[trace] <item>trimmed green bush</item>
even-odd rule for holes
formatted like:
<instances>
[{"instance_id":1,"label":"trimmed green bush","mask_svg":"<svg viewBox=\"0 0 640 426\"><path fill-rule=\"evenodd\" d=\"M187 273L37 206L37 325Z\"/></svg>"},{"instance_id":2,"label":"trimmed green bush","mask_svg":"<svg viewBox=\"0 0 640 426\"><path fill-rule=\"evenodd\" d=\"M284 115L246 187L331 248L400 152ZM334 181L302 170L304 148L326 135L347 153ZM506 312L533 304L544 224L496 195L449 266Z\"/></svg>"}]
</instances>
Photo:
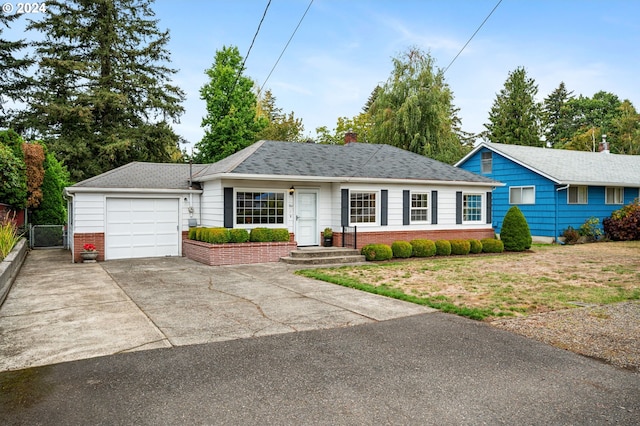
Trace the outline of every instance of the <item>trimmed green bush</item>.
<instances>
[{"instance_id":1,"label":"trimmed green bush","mask_svg":"<svg viewBox=\"0 0 640 426\"><path fill-rule=\"evenodd\" d=\"M398 258L408 258L412 256L413 249L411 244L406 241L394 241L391 246L393 255L393 257Z\"/></svg>"},{"instance_id":2,"label":"trimmed green bush","mask_svg":"<svg viewBox=\"0 0 640 426\"><path fill-rule=\"evenodd\" d=\"M278 228L274 229L271 229L272 238L271 241L276 242L289 242L290 238L290 236L289 232L287 228Z\"/></svg>"},{"instance_id":3,"label":"trimmed green bush","mask_svg":"<svg viewBox=\"0 0 640 426\"><path fill-rule=\"evenodd\" d=\"M508 211L504 218L500 234L500 238L504 245L504 249L507 251L523 251L529 249L532 243L532 239L529 227L525 217L517 206L512 206Z\"/></svg>"},{"instance_id":4,"label":"trimmed green bush","mask_svg":"<svg viewBox=\"0 0 640 426\"><path fill-rule=\"evenodd\" d=\"M212 244L217 244L228 243L230 240L229 230L226 228L206 228L206 236L205 242Z\"/></svg>"},{"instance_id":5,"label":"trimmed green bush","mask_svg":"<svg viewBox=\"0 0 640 426\"><path fill-rule=\"evenodd\" d=\"M410 242L413 249L413 255L416 257L428 257L435 256L436 252L436 248L435 244L432 240L422 239L415 239Z\"/></svg>"},{"instance_id":6,"label":"trimmed green bush","mask_svg":"<svg viewBox=\"0 0 640 426\"><path fill-rule=\"evenodd\" d=\"M189 228L188 235L188 239L192 240L196 240L197 230L199 228L193 227L191 228Z\"/></svg>"},{"instance_id":7,"label":"trimmed green bush","mask_svg":"<svg viewBox=\"0 0 640 426\"><path fill-rule=\"evenodd\" d=\"M449 241L451 246L451 254L456 255L465 255L469 254L470 250L470 243L468 240L454 239L456 240L451 240Z\"/></svg>"},{"instance_id":8,"label":"trimmed green bush","mask_svg":"<svg viewBox=\"0 0 640 426\"><path fill-rule=\"evenodd\" d=\"M388 260L393 257L393 253L391 247L385 244L369 244L364 246L361 250L361 254L364 255L367 261L371 261L378 260L376 261Z\"/></svg>"},{"instance_id":9,"label":"trimmed green bush","mask_svg":"<svg viewBox=\"0 0 640 426\"><path fill-rule=\"evenodd\" d=\"M435 240L436 251L436 255L441 256L447 256L451 254L451 243L447 240L437 240L436 242Z\"/></svg>"},{"instance_id":10,"label":"trimmed green bush","mask_svg":"<svg viewBox=\"0 0 640 426\"><path fill-rule=\"evenodd\" d=\"M470 253L475 254L481 253L482 251L483 246L481 241L476 239L471 239L469 240L470 246Z\"/></svg>"},{"instance_id":11,"label":"trimmed green bush","mask_svg":"<svg viewBox=\"0 0 640 426\"><path fill-rule=\"evenodd\" d=\"M234 229L229 229L229 235L230 237L229 242L234 243L241 243L248 242L249 240L249 233L246 229L238 228L232 228Z\"/></svg>"},{"instance_id":12,"label":"trimmed green bush","mask_svg":"<svg viewBox=\"0 0 640 426\"><path fill-rule=\"evenodd\" d=\"M502 253L504 250L504 246L502 241L496 239L489 238L481 240L482 248L483 253Z\"/></svg>"},{"instance_id":13,"label":"trimmed green bush","mask_svg":"<svg viewBox=\"0 0 640 426\"><path fill-rule=\"evenodd\" d=\"M255 228L250 231L250 241L253 242L270 242L272 237L271 236L271 230L268 228Z\"/></svg>"}]
</instances>

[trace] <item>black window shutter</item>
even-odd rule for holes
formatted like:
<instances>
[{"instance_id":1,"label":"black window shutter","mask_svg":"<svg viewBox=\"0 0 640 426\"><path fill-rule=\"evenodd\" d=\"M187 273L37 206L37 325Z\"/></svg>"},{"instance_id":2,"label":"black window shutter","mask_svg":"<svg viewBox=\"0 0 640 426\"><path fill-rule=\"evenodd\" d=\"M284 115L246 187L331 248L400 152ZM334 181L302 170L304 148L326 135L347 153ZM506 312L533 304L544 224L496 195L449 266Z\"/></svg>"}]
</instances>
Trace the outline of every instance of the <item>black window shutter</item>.
<instances>
[{"instance_id":1,"label":"black window shutter","mask_svg":"<svg viewBox=\"0 0 640 426\"><path fill-rule=\"evenodd\" d=\"M487 192L486 195L486 221L487 225L492 223L492 192Z\"/></svg>"},{"instance_id":2,"label":"black window shutter","mask_svg":"<svg viewBox=\"0 0 640 426\"><path fill-rule=\"evenodd\" d=\"M408 190L403 190L403 225L409 225L410 223L410 191Z\"/></svg>"},{"instance_id":3,"label":"black window shutter","mask_svg":"<svg viewBox=\"0 0 640 426\"><path fill-rule=\"evenodd\" d=\"M459 192L456 192L456 224L462 224L462 213L463 205L462 207L463 201L463 194L461 191L457 191Z\"/></svg>"},{"instance_id":4,"label":"black window shutter","mask_svg":"<svg viewBox=\"0 0 640 426\"><path fill-rule=\"evenodd\" d=\"M224 210L224 228L233 228L233 188L229 187L225 187L224 189L223 212Z\"/></svg>"},{"instance_id":5,"label":"black window shutter","mask_svg":"<svg viewBox=\"0 0 640 426\"><path fill-rule=\"evenodd\" d=\"M438 222L438 191L433 190L431 193L431 223L433 224L437 224Z\"/></svg>"},{"instance_id":6,"label":"black window shutter","mask_svg":"<svg viewBox=\"0 0 640 426\"><path fill-rule=\"evenodd\" d=\"M387 226L388 224L388 190L381 190L381 226Z\"/></svg>"},{"instance_id":7,"label":"black window shutter","mask_svg":"<svg viewBox=\"0 0 640 426\"><path fill-rule=\"evenodd\" d=\"M349 213L350 209L349 196L349 189L341 189L341 224L344 228L344 226L349 226Z\"/></svg>"}]
</instances>

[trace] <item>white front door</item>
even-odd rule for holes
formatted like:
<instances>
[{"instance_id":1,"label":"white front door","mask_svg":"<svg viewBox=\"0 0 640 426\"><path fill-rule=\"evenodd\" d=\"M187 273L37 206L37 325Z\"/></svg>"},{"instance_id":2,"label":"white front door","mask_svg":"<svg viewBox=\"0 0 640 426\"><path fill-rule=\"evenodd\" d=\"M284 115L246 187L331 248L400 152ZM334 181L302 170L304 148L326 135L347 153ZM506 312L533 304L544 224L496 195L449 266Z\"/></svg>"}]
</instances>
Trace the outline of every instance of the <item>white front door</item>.
<instances>
[{"instance_id":1,"label":"white front door","mask_svg":"<svg viewBox=\"0 0 640 426\"><path fill-rule=\"evenodd\" d=\"M295 234L296 240L299 246L315 246L319 245L319 233L317 227L317 209L318 191L314 190L296 190L296 227Z\"/></svg>"}]
</instances>

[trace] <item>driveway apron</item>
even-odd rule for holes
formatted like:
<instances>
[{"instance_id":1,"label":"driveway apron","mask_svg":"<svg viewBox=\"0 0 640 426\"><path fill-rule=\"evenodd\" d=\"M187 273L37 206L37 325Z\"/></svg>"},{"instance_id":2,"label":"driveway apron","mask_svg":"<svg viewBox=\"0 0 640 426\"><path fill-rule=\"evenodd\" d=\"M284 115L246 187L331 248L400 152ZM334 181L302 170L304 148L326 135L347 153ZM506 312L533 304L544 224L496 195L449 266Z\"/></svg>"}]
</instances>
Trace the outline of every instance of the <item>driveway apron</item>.
<instances>
[{"instance_id":1,"label":"driveway apron","mask_svg":"<svg viewBox=\"0 0 640 426\"><path fill-rule=\"evenodd\" d=\"M0 312L0 372L125 352L254 337L308 330L344 327L433 312L432 309L294 275L292 267L279 263L220 267L211 267L180 257L119 260L88 264L72 264L68 250L38 250L30 252Z\"/></svg>"}]
</instances>

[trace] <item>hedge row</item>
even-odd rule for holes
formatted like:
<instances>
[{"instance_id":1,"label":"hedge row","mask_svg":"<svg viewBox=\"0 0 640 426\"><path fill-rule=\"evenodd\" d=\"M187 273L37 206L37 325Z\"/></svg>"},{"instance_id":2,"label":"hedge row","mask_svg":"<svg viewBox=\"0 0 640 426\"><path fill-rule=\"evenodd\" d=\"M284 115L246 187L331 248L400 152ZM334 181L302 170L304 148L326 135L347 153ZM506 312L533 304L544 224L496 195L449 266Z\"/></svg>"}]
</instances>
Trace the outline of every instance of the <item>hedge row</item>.
<instances>
[{"instance_id":1,"label":"hedge row","mask_svg":"<svg viewBox=\"0 0 640 426\"><path fill-rule=\"evenodd\" d=\"M210 243L212 244L233 243L256 242L289 242L289 233L287 228L255 228L250 231L245 229L235 228L231 229L225 228L216 228L197 227L189 229L188 238L192 240Z\"/></svg>"},{"instance_id":2,"label":"hedge row","mask_svg":"<svg viewBox=\"0 0 640 426\"><path fill-rule=\"evenodd\" d=\"M365 256L366 260L388 260L392 258L427 257L436 256L461 255L483 253L501 253L505 250L502 240L488 238L481 240L474 239L468 240L457 239L451 240L440 240L434 241L426 239L416 239L409 242L405 241L394 241L391 246L384 244L368 244L362 248L361 253Z\"/></svg>"}]
</instances>

